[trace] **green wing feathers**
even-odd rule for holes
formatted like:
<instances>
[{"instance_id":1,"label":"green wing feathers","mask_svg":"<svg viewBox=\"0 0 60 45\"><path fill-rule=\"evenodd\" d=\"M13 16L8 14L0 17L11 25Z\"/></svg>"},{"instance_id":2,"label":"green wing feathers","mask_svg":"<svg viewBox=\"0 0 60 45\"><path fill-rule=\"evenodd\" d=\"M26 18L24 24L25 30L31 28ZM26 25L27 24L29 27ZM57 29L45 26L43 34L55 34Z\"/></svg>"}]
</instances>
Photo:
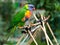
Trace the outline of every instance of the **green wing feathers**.
<instances>
[{"instance_id":1,"label":"green wing feathers","mask_svg":"<svg viewBox=\"0 0 60 45\"><path fill-rule=\"evenodd\" d=\"M23 26L25 22L22 21L22 17L23 19L25 15L25 12L28 10L24 8L21 8L19 12L18 12L14 15L10 24L10 25L9 29L13 28L13 27L18 25L18 22L20 26Z\"/></svg>"}]
</instances>

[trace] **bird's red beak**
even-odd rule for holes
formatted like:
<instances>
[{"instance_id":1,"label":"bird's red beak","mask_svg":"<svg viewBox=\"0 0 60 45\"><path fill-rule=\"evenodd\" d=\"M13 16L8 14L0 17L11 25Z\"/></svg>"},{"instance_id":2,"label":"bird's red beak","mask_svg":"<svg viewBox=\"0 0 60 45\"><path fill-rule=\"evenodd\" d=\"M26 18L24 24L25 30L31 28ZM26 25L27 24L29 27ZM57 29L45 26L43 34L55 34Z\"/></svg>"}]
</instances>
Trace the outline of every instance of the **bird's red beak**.
<instances>
[{"instance_id":1,"label":"bird's red beak","mask_svg":"<svg viewBox=\"0 0 60 45\"><path fill-rule=\"evenodd\" d=\"M35 10L35 8L32 9Z\"/></svg>"}]
</instances>

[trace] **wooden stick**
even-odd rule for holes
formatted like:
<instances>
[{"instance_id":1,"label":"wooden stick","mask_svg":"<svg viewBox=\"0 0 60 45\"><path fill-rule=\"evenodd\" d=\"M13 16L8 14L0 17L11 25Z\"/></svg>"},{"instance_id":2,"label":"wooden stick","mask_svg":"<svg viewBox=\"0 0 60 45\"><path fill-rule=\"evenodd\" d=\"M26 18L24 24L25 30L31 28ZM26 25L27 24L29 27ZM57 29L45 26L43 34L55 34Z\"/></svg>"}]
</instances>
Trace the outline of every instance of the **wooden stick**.
<instances>
[{"instance_id":1,"label":"wooden stick","mask_svg":"<svg viewBox=\"0 0 60 45\"><path fill-rule=\"evenodd\" d=\"M24 45L23 44L29 36L28 33L21 42L20 45Z\"/></svg>"},{"instance_id":2,"label":"wooden stick","mask_svg":"<svg viewBox=\"0 0 60 45\"><path fill-rule=\"evenodd\" d=\"M36 17L34 13L33 15L37 22L38 21L39 21L37 17Z\"/></svg>"},{"instance_id":3,"label":"wooden stick","mask_svg":"<svg viewBox=\"0 0 60 45\"><path fill-rule=\"evenodd\" d=\"M39 21L37 17L36 17L34 13L33 15L37 22L38 21ZM45 34L46 40L47 41L47 45L49 45L48 40L46 36L46 32Z\"/></svg>"},{"instance_id":4,"label":"wooden stick","mask_svg":"<svg viewBox=\"0 0 60 45\"><path fill-rule=\"evenodd\" d=\"M51 45L53 45L52 41L50 39L46 32L45 23L44 21L42 21L42 24L43 24L43 31L44 31L46 37L47 45L49 45L49 42L51 43ZM41 15L41 18L42 20L45 20L43 19L43 15ZM48 41L50 41L48 42Z\"/></svg>"},{"instance_id":5,"label":"wooden stick","mask_svg":"<svg viewBox=\"0 0 60 45\"><path fill-rule=\"evenodd\" d=\"M19 44L25 35L24 33L19 39L16 45L20 45Z\"/></svg>"},{"instance_id":6,"label":"wooden stick","mask_svg":"<svg viewBox=\"0 0 60 45\"><path fill-rule=\"evenodd\" d=\"M33 35L34 37L35 38L38 32L36 32L40 30L41 29L38 30L37 28ZM32 38L30 38L27 44L28 45L29 45L33 42Z\"/></svg>"},{"instance_id":7,"label":"wooden stick","mask_svg":"<svg viewBox=\"0 0 60 45\"><path fill-rule=\"evenodd\" d=\"M51 44L52 45L53 45L53 44L50 39L50 37L49 39L46 33L46 30L45 32L43 28L43 32L44 32L46 37L47 45L49 45L48 40L48 38ZM33 14L34 18L38 21L38 18L34 15L36 14ZM43 20L43 16L41 16L42 21Z\"/></svg>"},{"instance_id":8,"label":"wooden stick","mask_svg":"<svg viewBox=\"0 0 60 45\"><path fill-rule=\"evenodd\" d=\"M38 45L38 44L34 38L30 31L28 29L28 32L35 43L37 45Z\"/></svg>"},{"instance_id":9,"label":"wooden stick","mask_svg":"<svg viewBox=\"0 0 60 45\"><path fill-rule=\"evenodd\" d=\"M49 45L48 38L46 32L46 30L45 32L42 26L41 27L41 28L43 31L44 32L47 44L48 45Z\"/></svg>"},{"instance_id":10,"label":"wooden stick","mask_svg":"<svg viewBox=\"0 0 60 45\"><path fill-rule=\"evenodd\" d=\"M49 43L50 42L52 44L50 45L54 45L53 44L46 32L41 25L41 29L42 29L44 33L46 38L47 38L46 41L49 41L49 42L47 42L47 45L49 45Z\"/></svg>"},{"instance_id":11,"label":"wooden stick","mask_svg":"<svg viewBox=\"0 0 60 45\"><path fill-rule=\"evenodd\" d=\"M45 34L46 39L47 43L47 45L49 45L48 38L47 37L46 30L44 24L45 24L42 20L43 25L43 29L44 27L43 31ZM41 14L41 18L43 21L43 16Z\"/></svg>"},{"instance_id":12,"label":"wooden stick","mask_svg":"<svg viewBox=\"0 0 60 45\"><path fill-rule=\"evenodd\" d=\"M54 39L57 45L59 45L59 43L57 41L56 37L55 37L53 32L48 22L46 23Z\"/></svg>"}]
</instances>

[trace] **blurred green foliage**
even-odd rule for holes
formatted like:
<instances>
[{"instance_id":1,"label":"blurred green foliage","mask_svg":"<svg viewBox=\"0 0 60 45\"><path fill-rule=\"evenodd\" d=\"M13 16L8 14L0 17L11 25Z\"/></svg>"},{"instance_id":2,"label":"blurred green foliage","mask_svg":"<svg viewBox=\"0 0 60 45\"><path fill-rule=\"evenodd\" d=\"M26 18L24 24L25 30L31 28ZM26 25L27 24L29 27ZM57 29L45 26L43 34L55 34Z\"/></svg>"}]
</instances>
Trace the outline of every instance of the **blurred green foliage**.
<instances>
[{"instance_id":1,"label":"blurred green foliage","mask_svg":"<svg viewBox=\"0 0 60 45\"><path fill-rule=\"evenodd\" d=\"M59 10L60 12L60 7L59 9L60 5L60 1L58 0L52 0L54 1L50 0L27 0L28 2L34 4L37 9L39 9L43 8L47 10Z\"/></svg>"},{"instance_id":2,"label":"blurred green foliage","mask_svg":"<svg viewBox=\"0 0 60 45\"><path fill-rule=\"evenodd\" d=\"M3 21L10 21L11 19L11 15L13 11L12 2L8 2L10 1L6 2L1 2L0 5L0 10L1 8L0 13L2 15Z\"/></svg>"}]
</instances>

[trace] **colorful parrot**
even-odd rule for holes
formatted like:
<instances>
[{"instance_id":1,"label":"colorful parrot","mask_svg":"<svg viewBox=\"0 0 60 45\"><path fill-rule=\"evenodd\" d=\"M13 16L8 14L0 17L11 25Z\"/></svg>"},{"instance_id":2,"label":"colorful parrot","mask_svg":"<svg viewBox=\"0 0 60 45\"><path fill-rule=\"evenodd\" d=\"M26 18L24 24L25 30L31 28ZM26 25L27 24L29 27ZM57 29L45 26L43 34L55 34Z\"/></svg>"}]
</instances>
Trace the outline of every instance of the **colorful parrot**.
<instances>
[{"instance_id":1,"label":"colorful parrot","mask_svg":"<svg viewBox=\"0 0 60 45\"><path fill-rule=\"evenodd\" d=\"M31 17L33 9L34 11L35 9L34 5L30 4L27 4L19 10L13 17L9 27L8 30L10 30L15 27L18 26L24 26L25 22Z\"/></svg>"}]
</instances>

